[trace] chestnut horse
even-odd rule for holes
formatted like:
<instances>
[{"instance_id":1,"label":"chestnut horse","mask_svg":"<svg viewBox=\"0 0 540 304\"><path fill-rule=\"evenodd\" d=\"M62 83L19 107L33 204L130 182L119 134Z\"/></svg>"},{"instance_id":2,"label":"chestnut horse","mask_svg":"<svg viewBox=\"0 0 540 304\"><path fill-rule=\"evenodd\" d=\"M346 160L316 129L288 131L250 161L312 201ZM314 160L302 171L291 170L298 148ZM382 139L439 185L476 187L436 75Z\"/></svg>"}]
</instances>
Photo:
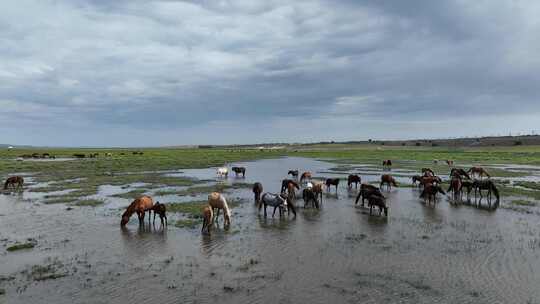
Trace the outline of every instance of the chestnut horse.
<instances>
[{"instance_id":1,"label":"chestnut horse","mask_svg":"<svg viewBox=\"0 0 540 304\"><path fill-rule=\"evenodd\" d=\"M293 178L298 179L299 171L297 170L289 170L287 174L287 175L291 175Z\"/></svg>"},{"instance_id":2,"label":"chestnut horse","mask_svg":"<svg viewBox=\"0 0 540 304\"><path fill-rule=\"evenodd\" d=\"M391 169L392 165L392 161L388 159L389 160L383 160L382 165L383 165L383 169Z\"/></svg>"},{"instance_id":3,"label":"chestnut horse","mask_svg":"<svg viewBox=\"0 0 540 304\"><path fill-rule=\"evenodd\" d=\"M261 193L263 192L263 185L259 182L257 182L253 184L252 190L254 194L254 197L255 203L260 204Z\"/></svg>"},{"instance_id":4,"label":"chestnut horse","mask_svg":"<svg viewBox=\"0 0 540 304\"><path fill-rule=\"evenodd\" d=\"M490 178L490 176L486 170L481 167L472 167L466 172L468 173L472 176L478 175L481 179L484 176L488 176L486 177Z\"/></svg>"},{"instance_id":5,"label":"chestnut horse","mask_svg":"<svg viewBox=\"0 0 540 304\"><path fill-rule=\"evenodd\" d=\"M300 178L300 182L302 183L305 179L311 180L312 178L312 173L310 172L306 172L302 173L302 174Z\"/></svg>"},{"instance_id":6,"label":"chestnut horse","mask_svg":"<svg viewBox=\"0 0 540 304\"><path fill-rule=\"evenodd\" d=\"M231 170L236 173L235 174L237 177L241 172L243 178L244 177L245 177L246 168L244 167L232 167Z\"/></svg>"},{"instance_id":7,"label":"chestnut horse","mask_svg":"<svg viewBox=\"0 0 540 304\"><path fill-rule=\"evenodd\" d=\"M440 186L431 184L426 184L428 185L425 185L424 189L420 196L422 198L429 203L432 201L436 204L436 197L437 193L442 193L440 194L447 195L444 191Z\"/></svg>"},{"instance_id":8,"label":"chestnut horse","mask_svg":"<svg viewBox=\"0 0 540 304\"><path fill-rule=\"evenodd\" d=\"M144 195L134 200L127 208L126 211L122 214L121 225L122 227L126 225L130 218L133 213L137 213L140 225L144 225L145 212L149 210L149 224L150 222L150 216L151 210L154 204L152 198L149 196Z\"/></svg>"},{"instance_id":9,"label":"chestnut horse","mask_svg":"<svg viewBox=\"0 0 540 304\"><path fill-rule=\"evenodd\" d=\"M288 183L287 188L287 197L290 203L292 204L296 198L296 195L295 188L299 190L299 188L293 183Z\"/></svg>"},{"instance_id":10,"label":"chestnut horse","mask_svg":"<svg viewBox=\"0 0 540 304\"><path fill-rule=\"evenodd\" d=\"M23 187L24 181L23 177L19 176L13 176L7 178L4 185L4 190L6 190L10 187L14 187L15 189L19 189Z\"/></svg>"},{"instance_id":11,"label":"chestnut horse","mask_svg":"<svg viewBox=\"0 0 540 304\"><path fill-rule=\"evenodd\" d=\"M326 178L325 184L327 188L327 191L330 191L332 185L336 187L336 194L337 194L339 182L341 180L338 178L328 178L327 180Z\"/></svg>"},{"instance_id":12,"label":"chestnut horse","mask_svg":"<svg viewBox=\"0 0 540 304\"><path fill-rule=\"evenodd\" d=\"M351 188L353 183L355 184L355 190L357 187L358 183L360 183L361 185L361 180L360 176L356 175L349 175L348 178L348 188Z\"/></svg>"},{"instance_id":13,"label":"chestnut horse","mask_svg":"<svg viewBox=\"0 0 540 304\"><path fill-rule=\"evenodd\" d=\"M312 189L315 195L320 197L320 205L322 205L323 197L323 191L324 183L322 182L314 182L313 185Z\"/></svg>"},{"instance_id":14,"label":"chestnut horse","mask_svg":"<svg viewBox=\"0 0 540 304\"><path fill-rule=\"evenodd\" d=\"M167 220L166 212L166 208L165 204L162 204L158 201L150 210L154 211L153 224L155 224L156 213L157 214L158 214L160 218L162 227L165 225L168 225Z\"/></svg>"},{"instance_id":15,"label":"chestnut horse","mask_svg":"<svg viewBox=\"0 0 540 304\"><path fill-rule=\"evenodd\" d=\"M203 234L205 231L210 235L211 233L211 228L213 225L213 218L214 216L212 207L208 205L204 206L204 207L202 211L203 223L201 231Z\"/></svg>"},{"instance_id":16,"label":"chestnut horse","mask_svg":"<svg viewBox=\"0 0 540 304\"><path fill-rule=\"evenodd\" d=\"M230 225L231 212L224 196L221 194L217 192L213 192L208 195L208 204L215 210L218 212L214 212L215 217L216 221L216 223L219 216L219 214L220 210L223 209L224 227L229 227Z\"/></svg>"},{"instance_id":17,"label":"chestnut horse","mask_svg":"<svg viewBox=\"0 0 540 304\"><path fill-rule=\"evenodd\" d=\"M457 177L453 177L450 183L449 187L447 191L448 192L452 191L453 193L453 199L456 200L457 200L458 197L461 198L462 181L461 178Z\"/></svg>"},{"instance_id":18,"label":"chestnut horse","mask_svg":"<svg viewBox=\"0 0 540 304\"><path fill-rule=\"evenodd\" d=\"M359 193L358 194L355 201L355 205L357 204L360 198L362 198L362 206L366 205L365 204L365 199L372 195L377 195L383 197L383 194L381 193L380 189L372 185L368 184L361 184Z\"/></svg>"},{"instance_id":19,"label":"chestnut horse","mask_svg":"<svg viewBox=\"0 0 540 304\"><path fill-rule=\"evenodd\" d=\"M392 184L393 186L397 187L397 185L396 180L390 175L386 174L381 176L380 188L382 189L382 186L386 184L388 190L392 190L391 189Z\"/></svg>"}]
</instances>

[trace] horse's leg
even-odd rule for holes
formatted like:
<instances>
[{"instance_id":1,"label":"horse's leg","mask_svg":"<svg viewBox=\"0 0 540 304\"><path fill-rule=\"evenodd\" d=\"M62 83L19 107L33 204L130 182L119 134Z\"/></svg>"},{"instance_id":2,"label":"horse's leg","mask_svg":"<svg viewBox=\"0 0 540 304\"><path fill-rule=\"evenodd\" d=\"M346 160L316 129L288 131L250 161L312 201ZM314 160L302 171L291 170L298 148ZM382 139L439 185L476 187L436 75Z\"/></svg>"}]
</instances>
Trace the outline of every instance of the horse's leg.
<instances>
[{"instance_id":1,"label":"horse's leg","mask_svg":"<svg viewBox=\"0 0 540 304\"><path fill-rule=\"evenodd\" d=\"M373 205L368 206L370 207L370 215L372 215L372 211Z\"/></svg>"},{"instance_id":2,"label":"horse's leg","mask_svg":"<svg viewBox=\"0 0 540 304\"><path fill-rule=\"evenodd\" d=\"M264 203L264 216L266 219L267 215L267 205L268 204Z\"/></svg>"},{"instance_id":3,"label":"horse's leg","mask_svg":"<svg viewBox=\"0 0 540 304\"><path fill-rule=\"evenodd\" d=\"M272 217L276 216L275 215L275 212L277 207L275 205L274 207ZM281 211L280 210L280 212L281 212Z\"/></svg>"},{"instance_id":4,"label":"horse's leg","mask_svg":"<svg viewBox=\"0 0 540 304\"><path fill-rule=\"evenodd\" d=\"M164 215L165 223L166 226L168 226L167 217L168 216Z\"/></svg>"}]
</instances>

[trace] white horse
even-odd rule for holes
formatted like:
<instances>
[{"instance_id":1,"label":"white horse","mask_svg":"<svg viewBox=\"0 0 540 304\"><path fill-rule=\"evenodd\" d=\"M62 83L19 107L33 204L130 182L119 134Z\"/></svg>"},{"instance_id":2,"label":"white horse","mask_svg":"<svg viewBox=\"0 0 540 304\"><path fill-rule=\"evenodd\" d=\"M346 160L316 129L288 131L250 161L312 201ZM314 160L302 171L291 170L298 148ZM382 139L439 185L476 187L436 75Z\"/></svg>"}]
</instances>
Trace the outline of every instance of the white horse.
<instances>
[{"instance_id":1,"label":"white horse","mask_svg":"<svg viewBox=\"0 0 540 304\"><path fill-rule=\"evenodd\" d=\"M212 208L213 209L217 209L217 212L212 213L215 215L216 221L219 216L219 210L223 208L224 226L226 227L230 226L231 211L230 210L226 200L224 196L221 194L217 192L212 192L208 197L208 203Z\"/></svg>"},{"instance_id":2,"label":"white horse","mask_svg":"<svg viewBox=\"0 0 540 304\"><path fill-rule=\"evenodd\" d=\"M228 177L228 168L226 167L221 167L217 169L217 175L221 177Z\"/></svg>"}]
</instances>

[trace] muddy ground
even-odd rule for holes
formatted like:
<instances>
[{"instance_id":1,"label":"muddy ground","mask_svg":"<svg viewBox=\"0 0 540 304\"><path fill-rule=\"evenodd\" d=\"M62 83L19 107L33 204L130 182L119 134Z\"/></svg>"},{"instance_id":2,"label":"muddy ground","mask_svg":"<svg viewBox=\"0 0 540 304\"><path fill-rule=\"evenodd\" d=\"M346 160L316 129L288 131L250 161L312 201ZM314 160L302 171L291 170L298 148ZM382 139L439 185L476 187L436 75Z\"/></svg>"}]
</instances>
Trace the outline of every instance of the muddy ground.
<instances>
[{"instance_id":1,"label":"muddy ground","mask_svg":"<svg viewBox=\"0 0 540 304\"><path fill-rule=\"evenodd\" d=\"M139 227L134 217L124 230L119 225L121 210L132 200L120 194L142 188L144 184L102 185L94 198L104 202L96 206L74 206L67 204L44 204L44 194L28 190L40 186L29 179L29 187L21 194L0 195L0 294L0 303L206 303L216 300L225 303L441 303L540 303L540 209L533 199L516 196L504 196L498 209L479 207L473 203L455 203L443 196L435 206L428 206L418 199L419 189L400 187L385 193L390 207L389 217L369 216L369 210L354 204L356 190L348 190L343 182L338 191L325 194L322 211L300 208L296 219L291 215L264 218L253 203L251 190L243 186L226 190L227 198L241 203L233 209L232 227L223 231L222 220L212 236L201 236L199 224L194 228L178 228L173 223L186 217L181 214L169 214L169 227L162 229L159 224ZM193 178L199 187L207 185L262 182L266 191L277 192L289 169L311 170L318 177L345 176L350 172L361 173L364 181L376 181L381 173L380 168L359 164L337 165L303 158L282 158L234 164L247 166L247 178L235 178L232 173L227 180L215 178L215 168L182 170L162 173L170 177ZM144 189L139 193L146 193L165 203L201 201L208 193L194 191L188 195L165 193L184 190L189 187L166 187L161 189ZM412 171L394 170L401 185L408 185ZM501 170L530 170L532 180L538 169L507 166ZM31 244L32 248L10 251L6 249L17 244ZM520 199L531 204L512 205Z\"/></svg>"}]
</instances>

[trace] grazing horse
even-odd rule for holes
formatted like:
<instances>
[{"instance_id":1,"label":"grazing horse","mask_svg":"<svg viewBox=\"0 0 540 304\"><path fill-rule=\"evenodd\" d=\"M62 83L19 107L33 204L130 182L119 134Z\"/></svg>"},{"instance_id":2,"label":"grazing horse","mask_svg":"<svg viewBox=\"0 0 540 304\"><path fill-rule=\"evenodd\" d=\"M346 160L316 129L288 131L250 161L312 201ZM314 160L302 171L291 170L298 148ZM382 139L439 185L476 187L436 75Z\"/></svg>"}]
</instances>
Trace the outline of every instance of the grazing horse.
<instances>
[{"instance_id":1,"label":"grazing horse","mask_svg":"<svg viewBox=\"0 0 540 304\"><path fill-rule=\"evenodd\" d=\"M430 168L422 168L421 171L423 176L426 177L430 177L435 176L434 171Z\"/></svg>"},{"instance_id":2,"label":"grazing horse","mask_svg":"<svg viewBox=\"0 0 540 304\"><path fill-rule=\"evenodd\" d=\"M397 185L396 180L390 175L386 174L381 176L380 188L382 189L382 186L386 184L388 190L392 190L391 189L392 184L393 186L397 187Z\"/></svg>"},{"instance_id":3,"label":"grazing horse","mask_svg":"<svg viewBox=\"0 0 540 304\"><path fill-rule=\"evenodd\" d=\"M6 190L10 187L14 187L15 189L19 189L23 187L24 182L24 178L20 176L13 176L7 178L4 184L4 190Z\"/></svg>"},{"instance_id":4,"label":"grazing horse","mask_svg":"<svg viewBox=\"0 0 540 304\"><path fill-rule=\"evenodd\" d=\"M349 175L348 178L348 188L351 188L353 183L355 184L355 189L356 189L359 182L361 185L361 180L360 176L356 175Z\"/></svg>"},{"instance_id":5,"label":"grazing horse","mask_svg":"<svg viewBox=\"0 0 540 304\"><path fill-rule=\"evenodd\" d=\"M295 184L293 183L288 183L287 188L287 197L289 202L292 203L293 203L296 198L296 194L295 189L296 188L299 190Z\"/></svg>"},{"instance_id":6,"label":"grazing horse","mask_svg":"<svg viewBox=\"0 0 540 304\"><path fill-rule=\"evenodd\" d=\"M447 191L448 192L452 191L453 193L453 199L456 200L457 200L458 197L461 198L462 181L461 178L457 177L453 177L450 183L449 187Z\"/></svg>"},{"instance_id":7,"label":"grazing horse","mask_svg":"<svg viewBox=\"0 0 540 304\"><path fill-rule=\"evenodd\" d=\"M226 167L221 167L217 169L217 174L219 177L223 177L227 178L228 176L228 168Z\"/></svg>"},{"instance_id":8,"label":"grazing horse","mask_svg":"<svg viewBox=\"0 0 540 304\"><path fill-rule=\"evenodd\" d=\"M305 179L310 180L312 179L312 173L310 172L306 172L302 173L302 174L300 178L300 182L302 183Z\"/></svg>"},{"instance_id":9,"label":"grazing horse","mask_svg":"<svg viewBox=\"0 0 540 304\"><path fill-rule=\"evenodd\" d=\"M325 184L327 188L327 191L330 191L331 186L335 186L336 188L336 194L337 194L339 182L341 180L338 178L328 178L327 180L326 178Z\"/></svg>"},{"instance_id":10,"label":"grazing horse","mask_svg":"<svg viewBox=\"0 0 540 304\"><path fill-rule=\"evenodd\" d=\"M144 195L137 198L127 207L126 211L122 214L121 225L122 227L126 225L130 218L133 213L137 213L140 225L144 225L145 212L149 210L149 224L150 222L150 215L153 205L153 199L149 196Z\"/></svg>"},{"instance_id":11,"label":"grazing horse","mask_svg":"<svg viewBox=\"0 0 540 304\"><path fill-rule=\"evenodd\" d=\"M312 189L314 193L314 194L320 198L320 205L322 205L323 197L323 193L324 183L322 182L317 182L313 183Z\"/></svg>"},{"instance_id":12,"label":"grazing horse","mask_svg":"<svg viewBox=\"0 0 540 304\"><path fill-rule=\"evenodd\" d=\"M357 204L360 198L362 198L362 206L366 205L365 204L365 199L372 195L377 195L383 197L384 197L379 188L369 184L361 184L359 193L356 198L355 202L355 206Z\"/></svg>"},{"instance_id":13,"label":"grazing horse","mask_svg":"<svg viewBox=\"0 0 540 304\"><path fill-rule=\"evenodd\" d=\"M319 209L319 202L317 198L318 194L314 192L312 187L308 187L303 190L302 197L304 201L304 208L306 208L309 202L310 203L311 202L313 207Z\"/></svg>"},{"instance_id":14,"label":"grazing horse","mask_svg":"<svg viewBox=\"0 0 540 304\"><path fill-rule=\"evenodd\" d=\"M298 179L299 171L297 170L289 170L287 174L287 175L291 175L293 178Z\"/></svg>"},{"instance_id":15,"label":"grazing horse","mask_svg":"<svg viewBox=\"0 0 540 304\"><path fill-rule=\"evenodd\" d=\"M235 172L236 177L237 176L241 173L243 178L244 177L245 177L246 168L244 167L232 167L232 171Z\"/></svg>"},{"instance_id":16,"label":"grazing horse","mask_svg":"<svg viewBox=\"0 0 540 304\"><path fill-rule=\"evenodd\" d=\"M284 193L288 188L289 190L289 186L291 183L294 187L295 188L299 190L300 188L299 184L293 180L287 179L283 179L282 182L280 193Z\"/></svg>"},{"instance_id":17,"label":"grazing horse","mask_svg":"<svg viewBox=\"0 0 540 304\"><path fill-rule=\"evenodd\" d=\"M452 160L446 160L447 165L449 166L453 166L454 165L454 161Z\"/></svg>"},{"instance_id":18,"label":"grazing horse","mask_svg":"<svg viewBox=\"0 0 540 304\"><path fill-rule=\"evenodd\" d=\"M389 160L383 160L382 165L383 165L383 169L391 169L392 165L392 161L388 159Z\"/></svg>"},{"instance_id":19,"label":"grazing horse","mask_svg":"<svg viewBox=\"0 0 540 304\"><path fill-rule=\"evenodd\" d=\"M163 226L166 225L168 225L167 220L166 212L166 208L165 204L162 204L158 201L151 209L153 212L154 210L153 224L155 224L156 213L157 214L158 214L160 218L162 227Z\"/></svg>"},{"instance_id":20,"label":"grazing horse","mask_svg":"<svg viewBox=\"0 0 540 304\"><path fill-rule=\"evenodd\" d=\"M260 204L261 194L263 191L263 185L259 182L257 182L253 184L252 190L254 194L254 197L255 203Z\"/></svg>"},{"instance_id":21,"label":"grazing horse","mask_svg":"<svg viewBox=\"0 0 540 304\"><path fill-rule=\"evenodd\" d=\"M484 176L488 176L486 177L490 178L490 176L486 170L481 167L472 167L466 172L471 174L470 175L470 176L474 176L477 175L481 178Z\"/></svg>"},{"instance_id":22,"label":"grazing horse","mask_svg":"<svg viewBox=\"0 0 540 304\"><path fill-rule=\"evenodd\" d=\"M470 196L470 192L472 191L473 186L473 182L469 181L462 181L460 190L461 196L463 193L463 189L466 188L467 190L467 198L468 200Z\"/></svg>"},{"instance_id":23,"label":"grazing horse","mask_svg":"<svg viewBox=\"0 0 540 304\"><path fill-rule=\"evenodd\" d=\"M287 198L282 194L283 195L272 194L267 192L262 195L261 199L262 203L259 209L259 211L262 206L264 206L264 216L267 217L267 213L266 209L268 205L274 207L272 217L274 217L276 209L279 208L279 212L280 216L281 216L283 212L283 208L287 208L293 212L295 217L296 217L296 211L294 205L287 202Z\"/></svg>"},{"instance_id":24,"label":"grazing horse","mask_svg":"<svg viewBox=\"0 0 540 304\"><path fill-rule=\"evenodd\" d=\"M488 195L488 202L491 203L491 194L493 193L497 199L497 203L500 199L499 192L493 181L489 180L474 180L472 184L472 188L474 189L475 193L475 201L477 196L477 192L479 192L480 198L481 199L483 198L482 191L483 190L488 190L487 197Z\"/></svg>"},{"instance_id":25,"label":"grazing horse","mask_svg":"<svg viewBox=\"0 0 540 304\"><path fill-rule=\"evenodd\" d=\"M422 181L423 176L417 175L414 176L412 176L412 181L413 185L416 185L414 186L418 185L416 183L418 182L420 186Z\"/></svg>"},{"instance_id":26,"label":"grazing horse","mask_svg":"<svg viewBox=\"0 0 540 304\"><path fill-rule=\"evenodd\" d=\"M224 196L221 194L217 192L213 192L208 195L208 203L214 210L215 219L217 220L219 216L219 211L223 208L224 227L229 227L230 225L231 212Z\"/></svg>"},{"instance_id":27,"label":"grazing horse","mask_svg":"<svg viewBox=\"0 0 540 304\"><path fill-rule=\"evenodd\" d=\"M427 201L429 204L432 200L435 204L436 202L436 197L437 193L442 193L440 194L447 195L444 191L440 186L431 184L426 184L423 191L420 196L420 198L424 198L425 202L427 197Z\"/></svg>"},{"instance_id":28,"label":"grazing horse","mask_svg":"<svg viewBox=\"0 0 540 304\"><path fill-rule=\"evenodd\" d=\"M368 206L370 209L370 215L372 215L372 211L374 206L380 207L379 208L379 215L380 217L383 210L384 210L385 217L386 216L388 216L388 208L385 201L385 198L381 196L375 195L371 195L367 197L368 201Z\"/></svg>"},{"instance_id":29,"label":"grazing horse","mask_svg":"<svg viewBox=\"0 0 540 304\"><path fill-rule=\"evenodd\" d=\"M205 231L210 235L211 233L211 228L213 225L213 218L214 216L212 207L208 205L205 205L202 212L203 221L203 225L201 231L203 234Z\"/></svg>"},{"instance_id":30,"label":"grazing horse","mask_svg":"<svg viewBox=\"0 0 540 304\"><path fill-rule=\"evenodd\" d=\"M428 184L438 184L442 183L442 179L440 177L436 176L431 176L427 177L422 177L421 182L420 180L420 185L425 187Z\"/></svg>"},{"instance_id":31,"label":"grazing horse","mask_svg":"<svg viewBox=\"0 0 540 304\"><path fill-rule=\"evenodd\" d=\"M468 173L463 169L459 168L452 168L451 172L450 173L450 177L456 177L461 178L466 177L464 178L470 179L470 177Z\"/></svg>"}]
</instances>

